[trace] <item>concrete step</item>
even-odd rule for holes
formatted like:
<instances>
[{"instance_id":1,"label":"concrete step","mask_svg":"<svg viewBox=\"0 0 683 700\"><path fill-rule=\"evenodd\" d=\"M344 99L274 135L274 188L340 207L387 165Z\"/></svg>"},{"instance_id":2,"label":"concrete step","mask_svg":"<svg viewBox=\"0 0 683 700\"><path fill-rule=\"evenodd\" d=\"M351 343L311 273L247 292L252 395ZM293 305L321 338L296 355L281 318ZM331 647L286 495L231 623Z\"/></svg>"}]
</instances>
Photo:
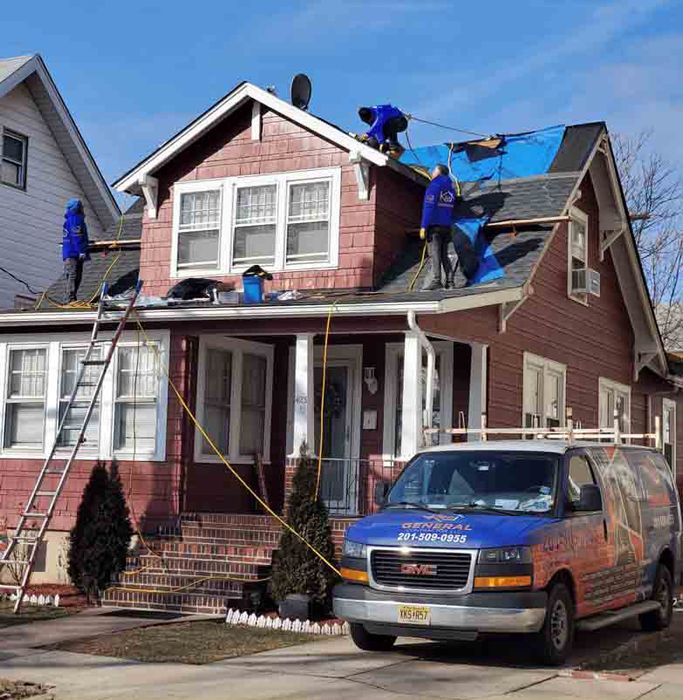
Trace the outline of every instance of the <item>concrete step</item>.
<instances>
[{"instance_id":1,"label":"concrete step","mask_svg":"<svg viewBox=\"0 0 683 700\"><path fill-rule=\"evenodd\" d=\"M188 613L223 615L227 613L228 608L240 604L241 597L191 593L177 594L164 594L144 592L128 592L116 591L111 594L107 591L102 603L103 607L151 610Z\"/></svg>"},{"instance_id":2,"label":"concrete step","mask_svg":"<svg viewBox=\"0 0 683 700\"><path fill-rule=\"evenodd\" d=\"M180 541L191 543L220 544L232 544L239 546L259 545L264 546L278 546L281 532L263 529L257 529L251 530L228 527L217 528L211 527L184 526Z\"/></svg>"},{"instance_id":3,"label":"concrete step","mask_svg":"<svg viewBox=\"0 0 683 700\"><path fill-rule=\"evenodd\" d=\"M148 554L137 557L131 557L126 570L132 571L144 568L147 573L170 573L208 575L214 574L219 575L223 574L239 577L255 574L258 578L260 570L267 569L271 563L271 558L261 561L254 561L232 558L233 559L223 558L208 559L166 556L162 559Z\"/></svg>"},{"instance_id":4,"label":"concrete step","mask_svg":"<svg viewBox=\"0 0 683 700\"><path fill-rule=\"evenodd\" d=\"M275 547L271 545L247 544L235 544L230 541L223 543L212 543L190 542L179 540L160 542L156 547L151 547L152 551L160 555L181 556L187 558L214 559L228 559L240 561L270 562Z\"/></svg>"},{"instance_id":5,"label":"concrete step","mask_svg":"<svg viewBox=\"0 0 683 700\"><path fill-rule=\"evenodd\" d=\"M118 581L113 584L113 589L120 588L131 589L130 592L140 592L159 591L170 592L182 588L177 594L197 594L224 595L232 597L241 597L245 587L251 584L255 584L258 576L254 574L236 575L221 579L220 574L210 575L172 573L168 574L143 571L121 576Z\"/></svg>"},{"instance_id":6,"label":"concrete step","mask_svg":"<svg viewBox=\"0 0 683 700\"><path fill-rule=\"evenodd\" d=\"M268 515L252 514L218 513L185 513L180 516L180 522L181 526L185 524L216 525L238 525L253 527L267 527L273 529L279 529L280 525L276 519Z\"/></svg>"}]
</instances>

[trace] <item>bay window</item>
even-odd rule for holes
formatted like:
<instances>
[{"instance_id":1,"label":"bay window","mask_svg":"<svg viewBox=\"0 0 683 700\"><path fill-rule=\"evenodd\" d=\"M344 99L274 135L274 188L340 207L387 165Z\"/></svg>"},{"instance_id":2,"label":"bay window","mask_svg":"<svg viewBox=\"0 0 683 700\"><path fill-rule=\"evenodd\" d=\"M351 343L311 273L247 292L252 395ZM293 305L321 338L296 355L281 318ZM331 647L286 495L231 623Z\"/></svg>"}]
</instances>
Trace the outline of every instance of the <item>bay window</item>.
<instances>
[{"instance_id":1,"label":"bay window","mask_svg":"<svg viewBox=\"0 0 683 700\"><path fill-rule=\"evenodd\" d=\"M321 169L178 183L174 188L174 235L172 253L172 273L176 276L192 275L202 270L227 274L242 272L251 265L258 264L269 270L336 268L338 264L341 173L339 168Z\"/></svg>"},{"instance_id":2,"label":"bay window","mask_svg":"<svg viewBox=\"0 0 683 700\"><path fill-rule=\"evenodd\" d=\"M9 352L6 402L4 444L5 448L34 449L42 449L45 418L47 375L47 348L13 348Z\"/></svg>"},{"instance_id":3,"label":"bay window","mask_svg":"<svg viewBox=\"0 0 683 700\"><path fill-rule=\"evenodd\" d=\"M232 338L204 336L200 338L199 351L197 402L198 420L222 455L235 462L251 462L257 454L265 461L269 461L273 368L273 346ZM195 444L195 461L206 462L220 461L211 446L197 429Z\"/></svg>"},{"instance_id":4,"label":"bay window","mask_svg":"<svg viewBox=\"0 0 683 700\"><path fill-rule=\"evenodd\" d=\"M71 447L75 445L79 432L94 391L94 384L97 380L101 367L94 365L90 365L85 368L84 376L74 401L68 411L60 438L60 446ZM86 348L62 348L59 408L59 421L61 422L67 412L68 403L76 384L82 361L86 353ZM84 448L97 448L99 436L99 401L93 411L84 436L85 440ZM99 349L95 349L89 357L93 360L98 360L102 357Z\"/></svg>"},{"instance_id":5,"label":"bay window","mask_svg":"<svg viewBox=\"0 0 683 700\"><path fill-rule=\"evenodd\" d=\"M138 455L146 455L155 453L157 425L157 402L159 375L159 370L155 348L149 345L118 347L114 402L114 451Z\"/></svg>"}]
</instances>

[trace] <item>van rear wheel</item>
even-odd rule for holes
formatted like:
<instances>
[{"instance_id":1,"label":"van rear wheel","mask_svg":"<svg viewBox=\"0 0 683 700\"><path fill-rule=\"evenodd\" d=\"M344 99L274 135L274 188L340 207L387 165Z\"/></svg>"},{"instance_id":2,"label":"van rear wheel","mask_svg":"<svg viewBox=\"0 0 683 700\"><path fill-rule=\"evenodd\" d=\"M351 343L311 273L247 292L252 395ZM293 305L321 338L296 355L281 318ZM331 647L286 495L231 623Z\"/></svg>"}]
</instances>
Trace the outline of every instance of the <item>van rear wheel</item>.
<instances>
[{"instance_id":1,"label":"van rear wheel","mask_svg":"<svg viewBox=\"0 0 683 700\"><path fill-rule=\"evenodd\" d=\"M568 588L564 583L556 583L549 591L545 620L542 628L535 636L535 643L537 654L544 664L554 666L562 664L571 652L574 638L574 608L572 598Z\"/></svg>"},{"instance_id":2,"label":"van rear wheel","mask_svg":"<svg viewBox=\"0 0 683 700\"><path fill-rule=\"evenodd\" d=\"M350 623L350 634L353 641L358 648L365 651L387 651L392 648L396 640L396 636L374 634L367 631L363 625L359 623Z\"/></svg>"},{"instance_id":3,"label":"van rear wheel","mask_svg":"<svg viewBox=\"0 0 683 700\"><path fill-rule=\"evenodd\" d=\"M671 574L668 568L660 563L658 566L653 587L652 600L659 602L660 608L643 614L639 616L641 628L645 631L658 631L668 628L670 624L673 612L673 584Z\"/></svg>"}]
</instances>

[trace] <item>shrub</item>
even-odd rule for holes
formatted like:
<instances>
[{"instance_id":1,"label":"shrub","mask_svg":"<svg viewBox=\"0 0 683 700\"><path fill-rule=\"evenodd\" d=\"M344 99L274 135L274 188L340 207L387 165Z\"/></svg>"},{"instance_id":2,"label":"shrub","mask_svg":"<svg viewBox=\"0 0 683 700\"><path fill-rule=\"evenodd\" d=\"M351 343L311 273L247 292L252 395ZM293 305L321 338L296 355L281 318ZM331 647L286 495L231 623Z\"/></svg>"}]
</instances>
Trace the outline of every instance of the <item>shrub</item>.
<instances>
[{"instance_id":1,"label":"shrub","mask_svg":"<svg viewBox=\"0 0 683 700\"><path fill-rule=\"evenodd\" d=\"M277 601L283 601L290 594L308 594L315 603L322 604L329 600L331 589L337 578L333 570L303 542L286 528L281 537L278 551L274 559L270 587L271 596ZM329 561L334 562L334 549L326 506L315 492L316 488L317 471L303 445L293 480L286 516L286 522L299 533Z\"/></svg>"},{"instance_id":2,"label":"shrub","mask_svg":"<svg viewBox=\"0 0 683 700\"><path fill-rule=\"evenodd\" d=\"M98 461L94 466L79 505L75 526L71 529L68 562L68 572L73 584L87 596L89 602L98 601L100 592L109 584L113 577L125 568L127 552L133 532L119 474L117 463L113 461L108 472L103 462Z\"/></svg>"}]
</instances>

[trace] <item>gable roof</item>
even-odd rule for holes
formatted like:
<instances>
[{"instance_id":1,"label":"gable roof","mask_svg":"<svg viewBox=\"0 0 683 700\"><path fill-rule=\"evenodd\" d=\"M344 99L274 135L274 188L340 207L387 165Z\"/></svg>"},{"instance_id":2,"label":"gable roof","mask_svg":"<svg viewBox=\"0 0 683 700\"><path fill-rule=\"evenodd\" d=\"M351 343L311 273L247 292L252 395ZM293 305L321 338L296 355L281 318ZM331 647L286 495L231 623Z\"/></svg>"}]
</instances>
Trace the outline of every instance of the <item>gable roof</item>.
<instances>
[{"instance_id":1,"label":"gable roof","mask_svg":"<svg viewBox=\"0 0 683 700\"><path fill-rule=\"evenodd\" d=\"M362 143L336 126L306 111L302 110L249 82L242 82L227 94L118 179L112 185L116 190L133 194L140 194L140 181L153 174L162 166L247 102L253 100L280 114L291 121L328 140L346 151L357 153L365 160L379 166L391 166L408 174L410 170L398 163L392 158Z\"/></svg>"},{"instance_id":2,"label":"gable roof","mask_svg":"<svg viewBox=\"0 0 683 700\"><path fill-rule=\"evenodd\" d=\"M28 56L0 59L0 99L21 83L25 84L94 211L104 229L120 217L120 210L62 97L57 88L43 60L39 54Z\"/></svg>"}]
</instances>

